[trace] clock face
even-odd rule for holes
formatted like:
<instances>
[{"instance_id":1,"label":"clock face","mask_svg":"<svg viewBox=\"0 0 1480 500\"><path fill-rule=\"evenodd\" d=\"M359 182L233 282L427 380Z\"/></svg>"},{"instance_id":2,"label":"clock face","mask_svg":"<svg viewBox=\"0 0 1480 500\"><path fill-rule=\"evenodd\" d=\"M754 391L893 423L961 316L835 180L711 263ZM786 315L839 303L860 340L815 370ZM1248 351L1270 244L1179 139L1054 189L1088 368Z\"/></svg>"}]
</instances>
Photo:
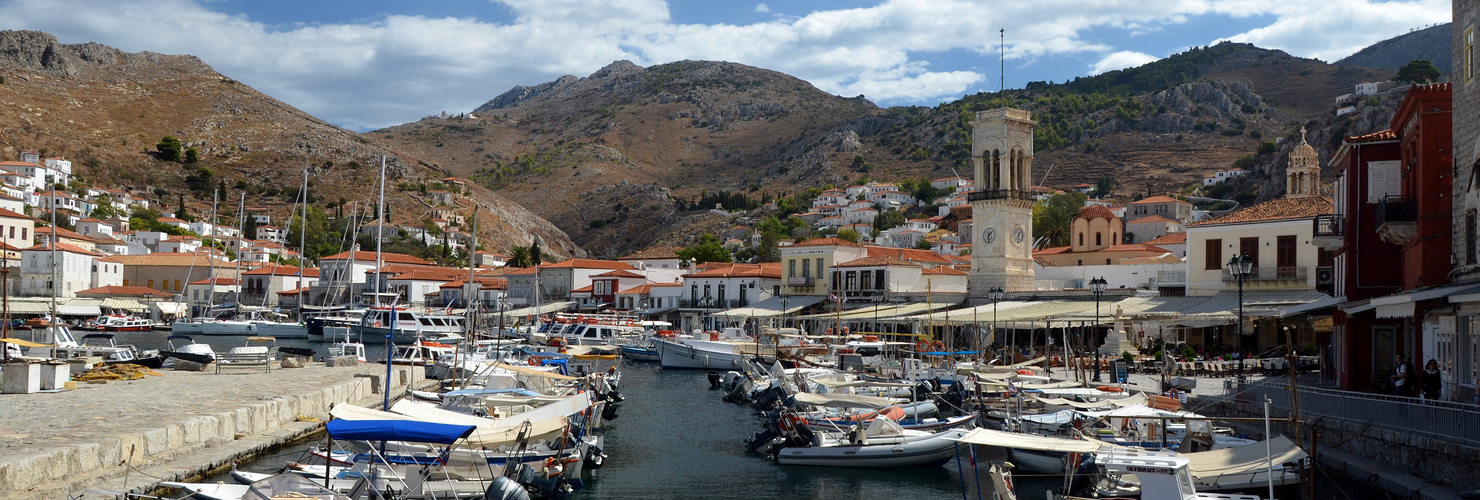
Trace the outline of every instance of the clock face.
<instances>
[{"instance_id":1,"label":"clock face","mask_svg":"<svg viewBox=\"0 0 1480 500\"><path fill-rule=\"evenodd\" d=\"M983 238L984 242L990 244L994 242L995 238L995 232L994 228L988 227L983 232Z\"/></svg>"},{"instance_id":2,"label":"clock face","mask_svg":"<svg viewBox=\"0 0 1480 500\"><path fill-rule=\"evenodd\" d=\"M1022 244L1025 238L1025 233L1021 227L1017 227L1014 231L1013 236L1014 243L1018 244Z\"/></svg>"}]
</instances>

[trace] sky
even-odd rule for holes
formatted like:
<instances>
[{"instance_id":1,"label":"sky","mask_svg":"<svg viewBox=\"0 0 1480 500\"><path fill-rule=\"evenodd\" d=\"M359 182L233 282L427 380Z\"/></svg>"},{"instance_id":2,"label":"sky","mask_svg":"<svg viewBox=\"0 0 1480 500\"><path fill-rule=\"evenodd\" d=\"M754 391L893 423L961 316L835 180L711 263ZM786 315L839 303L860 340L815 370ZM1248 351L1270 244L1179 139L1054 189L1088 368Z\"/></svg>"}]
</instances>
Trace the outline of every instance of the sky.
<instances>
[{"instance_id":1,"label":"sky","mask_svg":"<svg viewBox=\"0 0 1480 500\"><path fill-rule=\"evenodd\" d=\"M1451 0L894 0L876 1L802 0L755 2L691 0L0 0L0 29L41 30L66 43L96 42L128 51L195 55L227 76L339 126L360 132L410 122L428 115L467 112L517 85L537 85L568 74L583 77L619 59L646 66L681 60L725 60L779 71L802 79L827 92L846 97L862 95L881 106L934 105L979 92L1022 87L1029 81L1059 81L1139 65L1224 39L1332 62L1375 42L1451 19Z\"/></svg>"}]
</instances>

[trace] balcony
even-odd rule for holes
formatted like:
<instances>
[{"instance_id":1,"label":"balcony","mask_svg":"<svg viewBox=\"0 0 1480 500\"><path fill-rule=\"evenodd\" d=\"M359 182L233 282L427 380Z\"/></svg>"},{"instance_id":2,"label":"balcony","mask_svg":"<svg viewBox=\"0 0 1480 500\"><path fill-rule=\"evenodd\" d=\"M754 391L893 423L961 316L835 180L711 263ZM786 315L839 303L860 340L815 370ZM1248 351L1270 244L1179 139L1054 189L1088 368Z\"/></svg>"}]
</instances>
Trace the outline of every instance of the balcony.
<instances>
[{"instance_id":1,"label":"balcony","mask_svg":"<svg viewBox=\"0 0 1480 500\"><path fill-rule=\"evenodd\" d=\"M1376 223L1378 235L1383 241L1397 245L1405 245L1416 237L1417 206L1415 196L1387 196L1380 201L1377 207Z\"/></svg>"},{"instance_id":2,"label":"balcony","mask_svg":"<svg viewBox=\"0 0 1480 500\"><path fill-rule=\"evenodd\" d=\"M1313 222L1313 233L1315 245L1321 249L1330 251L1339 249L1343 246L1344 236L1344 215L1322 215L1315 218Z\"/></svg>"},{"instance_id":3,"label":"balcony","mask_svg":"<svg viewBox=\"0 0 1480 500\"><path fill-rule=\"evenodd\" d=\"M1309 268L1302 266L1283 266L1281 267L1262 267L1252 269L1250 275L1245 277L1245 283L1256 282L1306 282ZM1237 279L1225 268L1222 272L1222 281L1228 283L1236 283Z\"/></svg>"},{"instance_id":4,"label":"balcony","mask_svg":"<svg viewBox=\"0 0 1480 500\"><path fill-rule=\"evenodd\" d=\"M1170 271L1157 271L1156 284L1160 287L1185 287L1187 283L1187 271L1183 270L1174 270Z\"/></svg>"},{"instance_id":5,"label":"balcony","mask_svg":"<svg viewBox=\"0 0 1480 500\"><path fill-rule=\"evenodd\" d=\"M710 309L721 310L732 309L745 306L746 302L738 299L724 300L706 298L693 300L687 299L679 299L679 309Z\"/></svg>"},{"instance_id":6,"label":"balcony","mask_svg":"<svg viewBox=\"0 0 1480 500\"><path fill-rule=\"evenodd\" d=\"M1033 201L1033 193L1029 191L1010 189L1000 189L998 190L979 190L968 193L968 201L1005 200L1012 200Z\"/></svg>"}]
</instances>

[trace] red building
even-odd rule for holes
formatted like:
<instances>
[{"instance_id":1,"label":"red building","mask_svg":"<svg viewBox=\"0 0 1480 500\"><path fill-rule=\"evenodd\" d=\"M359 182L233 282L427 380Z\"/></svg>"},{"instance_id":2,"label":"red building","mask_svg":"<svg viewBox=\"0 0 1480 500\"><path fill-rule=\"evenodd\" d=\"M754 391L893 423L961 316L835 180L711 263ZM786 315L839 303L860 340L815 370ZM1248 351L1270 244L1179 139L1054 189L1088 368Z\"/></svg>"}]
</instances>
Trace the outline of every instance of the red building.
<instances>
[{"instance_id":1,"label":"red building","mask_svg":"<svg viewBox=\"0 0 1480 500\"><path fill-rule=\"evenodd\" d=\"M1416 367L1431 356L1422 332L1442 322L1438 316L1452 313L1446 298L1466 287L1451 287L1452 213L1451 93L1449 84L1413 85L1391 121L1389 130L1346 139L1330 163L1337 172L1336 193L1338 213L1323 235L1318 220L1317 238L1336 251L1334 295L1343 299L1334 315L1332 362L1339 385L1350 390L1373 390L1387 382L1395 354L1404 353ZM1332 227L1340 237L1338 244L1330 233Z\"/></svg>"}]
</instances>

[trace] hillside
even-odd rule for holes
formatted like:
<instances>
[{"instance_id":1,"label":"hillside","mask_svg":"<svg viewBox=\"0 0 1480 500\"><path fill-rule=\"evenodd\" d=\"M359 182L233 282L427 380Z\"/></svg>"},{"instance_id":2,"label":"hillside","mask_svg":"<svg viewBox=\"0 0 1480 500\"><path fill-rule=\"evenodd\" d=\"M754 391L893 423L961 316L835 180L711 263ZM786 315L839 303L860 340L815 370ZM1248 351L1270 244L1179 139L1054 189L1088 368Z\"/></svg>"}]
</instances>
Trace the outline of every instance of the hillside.
<instances>
[{"instance_id":1,"label":"hillside","mask_svg":"<svg viewBox=\"0 0 1480 500\"><path fill-rule=\"evenodd\" d=\"M208 213L212 188L222 188L223 212L233 213L241 192L248 192L247 205L269 208L277 222L288 213L305 167L311 170L310 195L332 215L339 204L346 213L356 200L362 208L374 204L374 183L382 154L389 157L391 183L439 179L447 175L431 161L327 123L220 74L195 57L125 52L98 44L61 44L50 34L25 31L0 31L0 134L0 157L13 160L20 149L39 150L43 156L64 156L72 161L81 186L120 187L175 212L182 195L191 214ZM539 234L553 254L583 254L560 229L519 206L481 187L473 187L470 196L483 208L482 240L489 249L504 250ZM408 194L388 191L387 202L393 222L418 225L429 206ZM168 134L199 150L199 162L192 164L160 161L154 155L155 143ZM222 221L234 225L234 216Z\"/></svg>"},{"instance_id":2,"label":"hillside","mask_svg":"<svg viewBox=\"0 0 1480 500\"><path fill-rule=\"evenodd\" d=\"M1428 59L1444 75L1450 74L1452 69L1453 23L1445 23L1427 28L1410 32L1375 44L1333 63L1338 66L1355 66L1396 70L1414 59Z\"/></svg>"},{"instance_id":3,"label":"hillside","mask_svg":"<svg viewBox=\"0 0 1480 500\"><path fill-rule=\"evenodd\" d=\"M1139 67L1056 84L1040 82L1001 94L976 94L934 107L878 108L862 97L832 96L788 75L732 63L686 61L643 68L622 60L584 78L568 76L540 85L512 88L464 116L431 118L366 134L473 180L519 202L556 224L595 256L616 257L657 243L683 244L693 237L691 228L723 226L721 222L703 222L715 199L731 200L726 208L739 208L825 185L841 185L867 178L895 180L969 175L970 123L975 111L1005 106L1029 109L1037 120L1035 182L1062 189L1103 176L1115 178L1120 202L1130 202L1136 193L1176 192L1256 151L1262 141L1294 137L1299 127L1332 113L1332 96L1349 93L1356 83L1388 79L1392 71L1335 66L1241 43L1199 48ZM1278 185L1287 143L1276 153L1248 159L1244 165L1270 171L1270 184Z\"/></svg>"}]
</instances>

